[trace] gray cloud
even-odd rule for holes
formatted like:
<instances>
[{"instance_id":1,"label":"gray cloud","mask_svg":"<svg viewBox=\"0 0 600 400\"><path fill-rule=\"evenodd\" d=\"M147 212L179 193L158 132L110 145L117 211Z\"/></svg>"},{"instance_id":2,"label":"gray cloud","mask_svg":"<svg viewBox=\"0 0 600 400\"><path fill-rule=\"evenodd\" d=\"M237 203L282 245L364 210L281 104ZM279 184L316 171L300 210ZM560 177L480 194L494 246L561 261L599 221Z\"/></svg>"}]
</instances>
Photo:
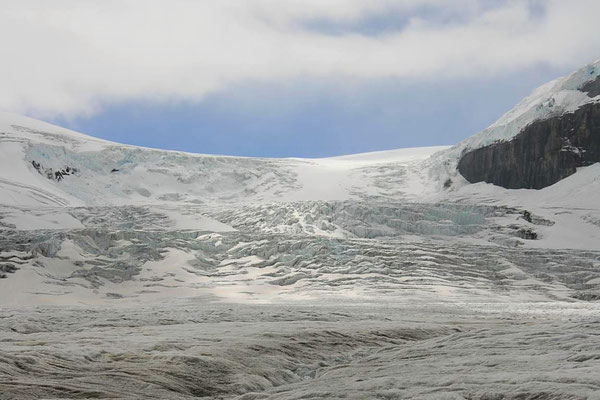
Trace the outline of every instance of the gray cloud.
<instances>
[{"instance_id":1,"label":"gray cloud","mask_svg":"<svg viewBox=\"0 0 600 400\"><path fill-rule=\"evenodd\" d=\"M336 79L344 78L375 79L381 78L438 79L501 73L544 63L554 66L575 66L600 56L600 36L596 34L600 4L597 0L547 1L408 0L404 1L378 0L226 0L218 1L166 0L36 0L4 0L0 12L0 40L4 54L0 69L0 109L53 116L76 116L96 112L102 104L137 99L177 100L197 100L208 94L242 82L276 82L303 78ZM351 27L385 15L394 15L403 20L399 27L372 34ZM343 24L346 28L341 34L312 29L305 23L316 20L324 23ZM442 21L429 15L461 16Z\"/></svg>"}]
</instances>

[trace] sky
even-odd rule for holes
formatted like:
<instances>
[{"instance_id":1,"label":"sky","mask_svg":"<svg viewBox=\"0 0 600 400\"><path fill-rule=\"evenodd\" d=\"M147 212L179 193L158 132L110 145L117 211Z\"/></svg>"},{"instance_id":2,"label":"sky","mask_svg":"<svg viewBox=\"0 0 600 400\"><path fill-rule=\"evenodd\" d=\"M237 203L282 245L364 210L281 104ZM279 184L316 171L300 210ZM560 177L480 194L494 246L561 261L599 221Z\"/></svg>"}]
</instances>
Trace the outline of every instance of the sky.
<instances>
[{"instance_id":1,"label":"sky","mask_svg":"<svg viewBox=\"0 0 600 400\"><path fill-rule=\"evenodd\" d=\"M0 0L0 43L5 54L0 65L0 110L24 114L95 136L129 144L195 152L268 157L318 157L406 147L453 144L487 127L536 87L600 58L600 35L596 35L600 1L591 0L195 0Z\"/></svg>"}]
</instances>

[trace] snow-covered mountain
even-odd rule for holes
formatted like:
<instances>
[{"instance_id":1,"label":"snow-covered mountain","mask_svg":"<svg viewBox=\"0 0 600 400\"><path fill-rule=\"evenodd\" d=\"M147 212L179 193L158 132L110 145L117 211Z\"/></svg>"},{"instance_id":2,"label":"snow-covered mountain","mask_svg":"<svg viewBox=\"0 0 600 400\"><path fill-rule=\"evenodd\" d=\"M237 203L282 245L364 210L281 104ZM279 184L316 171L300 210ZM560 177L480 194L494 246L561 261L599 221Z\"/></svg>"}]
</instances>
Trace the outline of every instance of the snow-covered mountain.
<instances>
[{"instance_id":1,"label":"snow-covered mountain","mask_svg":"<svg viewBox=\"0 0 600 400\"><path fill-rule=\"evenodd\" d=\"M107 398L323 398L351 392L358 398L416 398L449 391L465 398L584 398L597 390L593 362L598 356L582 357L599 346L594 340L599 314L593 302L600 298L600 163L592 163L600 118L594 111L600 101L600 62L539 88L489 128L455 146L396 150L321 159L268 159L192 154L111 143L22 116L0 113L0 398L96 397ZM484 182L514 174L530 164L556 166L560 179L539 189L511 189ZM498 382L473 373L473 353L502 370ZM540 357L534 339L547 340L553 351ZM526 168L533 183L546 170ZM524 371L541 369L547 374L532 380ZM579 397L561 397L567 382ZM522 142L545 148L531 156ZM483 179L465 179L479 165ZM578 334L578 348L564 347L572 341L569 332ZM551 365L578 365L556 372ZM399 374L409 386L392 379ZM540 155L556 162L540 162Z\"/></svg>"},{"instance_id":2,"label":"snow-covered mountain","mask_svg":"<svg viewBox=\"0 0 600 400\"><path fill-rule=\"evenodd\" d=\"M587 104L599 102L600 72L600 60L581 68L570 75L549 82L536 89L512 109L499 118L495 123L481 132L465 140L451 149L456 152L461 152L465 149L474 149L489 145L497 141L507 141L512 139L526 127L535 121L559 116L576 110Z\"/></svg>"},{"instance_id":3,"label":"snow-covered mountain","mask_svg":"<svg viewBox=\"0 0 600 400\"><path fill-rule=\"evenodd\" d=\"M551 185L574 173L577 168L594 164L600 160L600 60L580 69L569 76L557 79L540 87L488 128L440 154L436 174L451 177L460 174L473 183L483 181L509 188L531 188L540 189Z\"/></svg>"},{"instance_id":4,"label":"snow-covered mountain","mask_svg":"<svg viewBox=\"0 0 600 400\"><path fill-rule=\"evenodd\" d=\"M591 210L579 219L587 221L597 219L594 197L599 190L598 165L589 165L576 174L542 190L513 191L486 184L468 184L456 167L476 151L518 141L524 130L539 121L551 121L600 102L599 79L600 61L586 66L567 77L558 79L539 88L486 130L454 146L396 150L321 159L267 159L194 154L137 147L101 140L26 117L4 113L0 114L0 201L3 208L0 224L8 228L25 229L56 229L81 228L86 226L72 210L88 207L135 206L158 212L165 217L158 226L168 229L206 229L214 231L233 230L231 225L214 219L214 215L226 215L230 211L286 208L282 221L270 217L272 227L261 226L271 232L317 232L324 235L353 236L352 232L341 226L320 229L321 221L305 215L312 205L321 202L352 202L384 205L388 203L461 204L465 206L492 205L534 212L548 219L553 219L553 209L562 208ZM564 229L541 234L535 246L545 239L569 247L594 247L595 234L588 240L588 229L574 229L583 234L561 238ZM492 161L478 170L504 171L502 166L495 166ZM573 147L571 153L586 154L586 149ZM506 173L521 177L521 171L510 171ZM565 154L562 146L555 154ZM299 221L290 225L290 219Z\"/></svg>"},{"instance_id":5,"label":"snow-covered mountain","mask_svg":"<svg viewBox=\"0 0 600 400\"><path fill-rule=\"evenodd\" d=\"M553 121L588 106L600 104L600 61L582 68L569 76L555 80L539 88L488 128L450 148L407 149L324 159L261 159L193 154L136 147L107 142L25 117L5 113L0 115L1 164L0 176L2 188L0 203L6 205L57 205L68 206L173 203L179 204L262 203L273 201L338 200L355 200L369 198L426 201L437 198L454 181L453 189L463 185L457 166L466 153L503 143L512 142L538 121ZM584 154L586 149L565 142L561 151Z\"/></svg>"}]
</instances>

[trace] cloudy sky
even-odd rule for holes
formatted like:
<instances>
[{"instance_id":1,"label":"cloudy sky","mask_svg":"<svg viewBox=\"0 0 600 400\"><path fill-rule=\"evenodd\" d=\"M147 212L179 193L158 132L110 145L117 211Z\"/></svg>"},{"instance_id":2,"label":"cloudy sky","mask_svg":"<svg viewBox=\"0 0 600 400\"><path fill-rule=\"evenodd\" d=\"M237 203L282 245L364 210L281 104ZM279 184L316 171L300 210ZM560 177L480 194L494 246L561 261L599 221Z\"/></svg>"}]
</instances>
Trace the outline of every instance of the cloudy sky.
<instances>
[{"instance_id":1,"label":"cloudy sky","mask_svg":"<svg viewBox=\"0 0 600 400\"><path fill-rule=\"evenodd\" d=\"M597 31L600 0L128 0L0 0L0 40L4 54L0 67L0 109L33 116L97 136L126 143L198 152L261 156L321 156L413 146L455 143L487 126L538 85L600 58L600 36Z\"/></svg>"}]
</instances>

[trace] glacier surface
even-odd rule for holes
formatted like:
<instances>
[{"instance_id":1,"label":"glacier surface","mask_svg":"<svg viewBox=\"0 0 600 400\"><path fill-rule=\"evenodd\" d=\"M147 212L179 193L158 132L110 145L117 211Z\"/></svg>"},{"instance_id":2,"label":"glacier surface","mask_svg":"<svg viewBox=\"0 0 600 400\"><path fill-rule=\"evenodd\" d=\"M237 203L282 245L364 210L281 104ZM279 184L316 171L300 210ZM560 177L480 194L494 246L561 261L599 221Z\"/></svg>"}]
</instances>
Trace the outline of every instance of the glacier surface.
<instances>
[{"instance_id":1,"label":"glacier surface","mask_svg":"<svg viewBox=\"0 0 600 400\"><path fill-rule=\"evenodd\" d=\"M469 185L454 171L457 153L493 140L507 140L527 122L595 99L577 90L600 73L596 63L540 89L480 135L457 146L398 150L320 159L263 159L193 154L135 147L106 142L24 117L0 114L0 399L117 398L191 399L196 398L280 399L332 398L533 399L598 399L600 362L599 315L600 283L600 163L586 168L543 190L509 190L482 183Z\"/></svg>"}]
</instances>

